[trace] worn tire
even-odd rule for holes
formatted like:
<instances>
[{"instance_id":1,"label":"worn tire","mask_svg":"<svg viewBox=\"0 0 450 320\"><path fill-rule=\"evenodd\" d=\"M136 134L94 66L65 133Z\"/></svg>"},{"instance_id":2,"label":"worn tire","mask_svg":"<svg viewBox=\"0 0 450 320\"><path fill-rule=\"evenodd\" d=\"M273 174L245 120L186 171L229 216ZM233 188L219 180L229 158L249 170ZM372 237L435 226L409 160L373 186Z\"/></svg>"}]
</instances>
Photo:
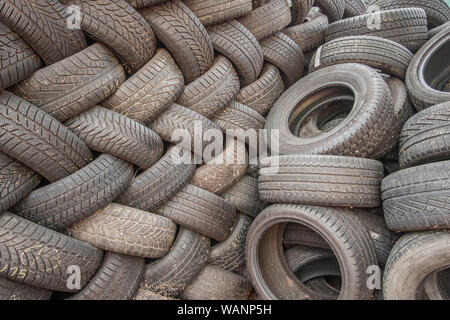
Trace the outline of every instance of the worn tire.
<instances>
[{"instance_id":1,"label":"worn tire","mask_svg":"<svg viewBox=\"0 0 450 320\"><path fill-rule=\"evenodd\" d=\"M236 101L253 109L260 113L263 116L267 115L275 102L281 95L284 91L284 84L279 71L278 68L268 63L266 63L263 68L260 76L256 81L241 89L236 97Z\"/></svg>"},{"instance_id":2,"label":"worn tire","mask_svg":"<svg viewBox=\"0 0 450 320\"><path fill-rule=\"evenodd\" d=\"M405 168L437 161L450 160L450 102L446 102L435 106L430 107L420 112L409 119L403 127L400 140L399 161L401 167Z\"/></svg>"},{"instance_id":3,"label":"worn tire","mask_svg":"<svg viewBox=\"0 0 450 320\"><path fill-rule=\"evenodd\" d=\"M81 22L81 29L86 32L94 39L107 45L120 59L125 65L127 71L137 72L142 67L151 59L155 52L156 46L156 39L151 27L139 13L125 1L121 0L100 0L93 2L90 0L62 0L66 5L76 5L80 7L82 15Z\"/></svg>"},{"instance_id":4,"label":"worn tire","mask_svg":"<svg viewBox=\"0 0 450 320\"><path fill-rule=\"evenodd\" d=\"M232 62L239 77L241 87L247 86L258 78L263 66L263 56L262 49L258 41L253 35L252 33L236 20L232 20L210 27L207 29L212 41L215 50L228 58Z\"/></svg>"},{"instance_id":5,"label":"worn tire","mask_svg":"<svg viewBox=\"0 0 450 320\"><path fill-rule=\"evenodd\" d=\"M145 259L138 257L129 256L107 252L100 267L96 274L82 290L68 299L71 300L128 300L134 297L138 289L143 276L145 264Z\"/></svg>"},{"instance_id":6,"label":"worn tire","mask_svg":"<svg viewBox=\"0 0 450 320\"><path fill-rule=\"evenodd\" d=\"M94 44L76 54L54 64L39 70L23 81L10 88L11 92L37 106L57 119L62 122L75 116L102 101L115 91L125 79L123 68L113 54L101 44Z\"/></svg>"},{"instance_id":7,"label":"worn tire","mask_svg":"<svg viewBox=\"0 0 450 320\"><path fill-rule=\"evenodd\" d=\"M176 225L171 220L161 216L147 212L113 203L91 216L72 226L67 230L69 235L77 239L84 241L104 250L133 256L151 258L160 258L166 254L173 242L176 232Z\"/></svg>"},{"instance_id":8,"label":"worn tire","mask_svg":"<svg viewBox=\"0 0 450 320\"><path fill-rule=\"evenodd\" d=\"M86 47L86 40L82 31L67 28L67 23L69 16L66 7L56 0L6 0L1 2L0 7L0 19L7 25L20 35L39 55L46 64L49 65L72 55Z\"/></svg>"},{"instance_id":9,"label":"worn tire","mask_svg":"<svg viewBox=\"0 0 450 320\"><path fill-rule=\"evenodd\" d=\"M382 185L382 190L383 208L386 221L390 229L396 231L412 231L441 229L450 228L450 200L448 196L450 187L450 161L443 161L405 169L390 175L383 180Z\"/></svg>"},{"instance_id":10,"label":"worn tire","mask_svg":"<svg viewBox=\"0 0 450 320\"><path fill-rule=\"evenodd\" d=\"M240 103L233 101L230 105L216 115L213 119L214 123L217 125L225 132L228 130L243 130L244 132L250 129L258 130L263 128L265 123L265 118L256 111ZM240 136L236 138L242 139L246 138Z\"/></svg>"},{"instance_id":11,"label":"worn tire","mask_svg":"<svg viewBox=\"0 0 450 320\"><path fill-rule=\"evenodd\" d=\"M45 289L27 285L11 280L4 278L0 278L0 301L11 300L49 300L53 291Z\"/></svg>"},{"instance_id":12,"label":"worn tire","mask_svg":"<svg viewBox=\"0 0 450 320\"><path fill-rule=\"evenodd\" d=\"M136 8L136 9L150 6L161 3L166 1L168 0L124 0L127 2L134 8Z\"/></svg>"},{"instance_id":13,"label":"worn tire","mask_svg":"<svg viewBox=\"0 0 450 320\"><path fill-rule=\"evenodd\" d=\"M91 152L83 142L66 128L52 117L35 106L27 102L8 92L4 91L0 95L0 147L1 151L18 160L51 181L56 181L69 175L84 166L91 160L92 156Z\"/></svg>"},{"instance_id":14,"label":"worn tire","mask_svg":"<svg viewBox=\"0 0 450 320\"><path fill-rule=\"evenodd\" d=\"M140 14L150 23L157 37L171 53L183 73L186 84L191 83L209 70L213 62L214 54L213 46L210 38L206 30L200 21L190 9L179 0L165 2L151 7L151 8L140 10Z\"/></svg>"},{"instance_id":15,"label":"worn tire","mask_svg":"<svg viewBox=\"0 0 450 320\"><path fill-rule=\"evenodd\" d=\"M219 241L225 240L228 236L236 215L236 211L234 207L223 199L216 195L210 192L193 185L188 184L172 198L161 207L156 210L157 213L172 220L181 226Z\"/></svg>"},{"instance_id":16,"label":"worn tire","mask_svg":"<svg viewBox=\"0 0 450 320\"><path fill-rule=\"evenodd\" d=\"M7 212L0 215L0 236L3 240L0 246L0 276L25 284L52 290L67 292L77 291L67 287L67 281L70 275L67 271L69 266L74 265L79 267L81 276L80 283L82 287L86 285L101 264L102 252L88 244L56 232Z\"/></svg>"},{"instance_id":17,"label":"worn tire","mask_svg":"<svg viewBox=\"0 0 450 320\"><path fill-rule=\"evenodd\" d=\"M291 11L291 21L290 25L293 26L303 23L311 9L314 3L314 0L294 0L290 2L292 2Z\"/></svg>"},{"instance_id":18,"label":"worn tire","mask_svg":"<svg viewBox=\"0 0 450 320\"><path fill-rule=\"evenodd\" d=\"M335 22L329 25L326 30L326 42L339 38L347 36L360 35L371 35L389 39L398 42L414 53L427 41L427 25L426 14L424 10L419 8L406 8L393 10L377 12L354 17ZM380 29L373 28L370 23L371 21L376 22L378 17L381 20Z\"/></svg>"},{"instance_id":19,"label":"worn tire","mask_svg":"<svg viewBox=\"0 0 450 320\"><path fill-rule=\"evenodd\" d=\"M15 84L24 79L37 70L41 68L42 62L37 54L17 33L13 31L7 26L0 22L0 44L2 48L2 51L0 55L0 90L3 90Z\"/></svg>"},{"instance_id":20,"label":"worn tire","mask_svg":"<svg viewBox=\"0 0 450 320\"><path fill-rule=\"evenodd\" d=\"M236 96L239 90L240 85L238 76L234 69L232 63L222 55L217 55L212 66L208 71L196 80L186 86L176 102L181 105L188 108L209 119L229 105Z\"/></svg>"},{"instance_id":21,"label":"worn tire","mask_svg":"<svg viewBox=\"0 0 450 320\"><path fill-rule=\"evenodd\" d=\"M123 115L102 107L95 106L73 118L65 123L68 129L85 142L90 149L99 152L106 153L127 161L133 163L143 169L147 169L160 159L163 153L163 141L155 132L141 124Z\"/></svg>"},{"instance_id":22,"label":"worn tire","mask_svg":"<svg viewBox=\"0 0 450 320\"><path fill-rule=\"evenodd\" d=\"M51 184L46 185L33 191L15 206L13 207L13 211L22 217L52 229L63 229L70 226L79 221L92 215L99 210L107 206L127 188L133 176L134 172L132 165L111 155L104 154L99 157L83 168L68 176Z\"/></svg>"},{"instance_id":23,"label":"worn tire","mask_svg":"<svg viewBox=\"0 0 450 320\"><path fill-rule=\"evenodd\" d=\"M366 0L345 0L345 7L344 14L343 18L347 18L362 15L366 14L367 8Z\"/></svg>"},{"instance_id":24,"label":"worn tire","mask_svg":"<svg viewBox=\"0 0 450 320\"><path fill-rule=\"evenodd\" d=\"M122 114L146 125L158 116L169 106L176 100L183 90L184 82L183 76L171 55L163 48L157 50L155 56L145 65L118 88L119 89L102 102L102 106Z\"/></svg>"},{"instance_id":25,"label":"worn tire","mask_svg":"<svg viewBox=\"0 0 450 320\"><path fill-rule=\"evenodd\" d=\"M187 5L205 26L214 25L239 17L244 15L248 13L252 10L252 0L184 0L183 2Z\"/></svg>"},{"instance_id":26,"label":"worn tire","mask_svg":"<svg viewBox=\"0 0 450 320\"><path fill-rule=\"evenodd\" d=\"M376 207L381 204L380 187L384 169L381 162L368 159L319 155L290 155L275 157L270 160L277 162L278 172L273 173L273 168L266 164L261 165L259 181L259 195L262 200L269 203L282 203L337 206L366 207Z\"/></svg>"},{"instance_id":27,"label":"worn tire","mask_svg":"<svg viewBox=\"0 0 450 320\"><path fill-rule=\"evenodd\" d=\"M145 278L142 287L164 297L178 297L195 278L198 274L205 266L210 248L210 240L206 237L182 227L181 227L177 237L170 251L162 258L147 264L145 271Z\"/></svg>"},{"instance_id":28,"label":"worn tire","mask_svg":"<svg viewBox=\"0 0 450 320\"><path fill-rule=\"evenodd\" d=\"M327 16L330 22L330 23L338 21L342 19L343 18L346 6L346 0L315 0L314 3L315 6L319 7L322 12Z\"/></svg>"}]
</instances>

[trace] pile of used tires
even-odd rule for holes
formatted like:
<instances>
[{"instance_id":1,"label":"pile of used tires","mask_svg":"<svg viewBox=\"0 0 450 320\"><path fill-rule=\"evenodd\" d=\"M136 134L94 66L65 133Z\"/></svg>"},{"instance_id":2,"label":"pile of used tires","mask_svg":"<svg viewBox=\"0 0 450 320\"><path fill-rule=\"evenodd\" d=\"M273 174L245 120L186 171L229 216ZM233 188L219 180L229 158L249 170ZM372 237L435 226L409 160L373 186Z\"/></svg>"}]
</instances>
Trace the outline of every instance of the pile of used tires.
<instances>
[{"instance_id":1,"label":"pile of used tires","mask_svg":"<svg viewBox=\"0 0 450 320\"><path fill-rule=\"evenodd\" d=\"M450 299L450 9L445 0L43 0L2 0L0 10L0 299L138 299ZM253 158L251 138L238 136L223 144L229 130L261 130L277 133L278 140L256 138L258 145L267 145L270 154ZM208 143L195 141L200 129L200 136L219 131L223 151L206 160L193 161L207 151ZM188 140L182 139L176 132L187 132Z\"/></svg>"}]
</instances>

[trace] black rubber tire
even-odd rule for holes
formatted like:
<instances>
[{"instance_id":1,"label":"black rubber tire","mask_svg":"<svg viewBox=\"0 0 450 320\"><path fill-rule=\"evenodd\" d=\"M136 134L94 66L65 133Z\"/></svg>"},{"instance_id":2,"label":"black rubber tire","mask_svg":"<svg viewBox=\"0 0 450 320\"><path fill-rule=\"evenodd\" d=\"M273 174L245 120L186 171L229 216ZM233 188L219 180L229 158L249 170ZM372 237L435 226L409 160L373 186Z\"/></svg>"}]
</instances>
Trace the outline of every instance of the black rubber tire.
<instances>
[{"instance_id":1,"label":"black rubber tire","mask_svg":"<svg viewBox=\"0 0 450 320\"><path fill-rule=\"evenodd\" d=\"M219 126L211 120L192 110L174 103L156 119L147 126L162 137L162 139L173 144L181 146L190 152L192 152L200 156L203 156L203 151L209 142L205 138L205 132L209 130L220 130ZM201 148L196 148L195 140L200 138L195 136L197 129L195 129L201 122L202 142ZM182 135L176 135L177 132Z\"/></svg>"},{"instance_id":2,"label":"black rubber tire","mask_svg":"<svg viewBox=\"0 0 450 320\"><path fill-rule=\"evenodd\" d=\"M46 64L49 65L72 55L86 47L86 40L81 30L71 29L67 28L67 23L69 15L64 5L56 0L5 0L0 3L0 20L20 35L39 55Z\"/></svg>"},{"instance_id":3,"label":"black rubber tire","mask_svg":"<svg viewBox=\"0 0 450 320\"><path fill-rule=\"evenodd\" d=\"M114 202L139 209L152 212L168 200L186 185L194 174L196 168L195 164L177 164L171 154L178 148L174 147L168 149L162 158L153 166L135 177L129 186Z\"/></svg>"},{"instance_id":4,"label":"black rubber tire","mask_svg":"<svg viewBox=\"0 0 450 320\"><path fill-rule=\"evenodd\" d=\"M139 13L125 1L121 0L99 0L94 2L90 0L63 0L64 4L80 6L81 14L81 29L86 32L94 39L108 46L119 58L124 63L124 67L127 72L136 72L146 64L151 59L155 52L156 46L156 39L151 27Z\"/></svg>"},{"instance_id":5,"label":"black rubber tire","mask_svg":"<svg viewBox=\"0 0 450 320\"><path fill-rule=\"evenodd\" d=\"M390 175L383 180L382 185L382 190L383 208L386 221L390 229L398 232L409 231L429 230L450 228L450 200L448 196L450 188L450 160L405 169Z\"/></svg>"},{"instance_id":6,"label":"black rubber tire","mask_svg":"<svg viewBox=\"0 0 450 320\"><path fill-rule=\"evenodd\" d=\"M384 272L383 281L383 295L385 300L420 300L421 284L426 277L436 271L450 268L450 258L448 254L448 248L450 240L450 230L444 230L438 231L415 233L410 233L403 235L395 245L390 255Z\"/></svg>"},{"instance_id":7,"label":"black rubber tire","mask_svg":"<svg viewBox=\"0 0 450 320\"><path fill-rule=\"evenodd\" d=\"M266 116L275 102L281 95L284 91L284 84L279 71L276 67L268 63L265 63L260 76L256 81L241 89L236 97L236 101L253 109L260 113L262 116Z\"/></svg>"},{"instance_id":8,"label":"black rubber tire","mask_svg":"<svg viewBox=\"0 0 450 320\"><path fill-rule=\"evenodd\" d=\"M343 18L347 18L356 16L363 15L366 13L367 9L367 0L345 0L345 9Z\"/></svg>"},{"instance_id":9,"label":"black rubber tire","mask_svg":"<svg viewBox=\"0 0 450 320\"><path fill-rule=\"evenodd\" d=\"M290 88L280 97L271 110L266 121L266 130L279 129L280 142L279 147L280 154L329 154L359 157L370 157L380 149L390 132L384 129L395 126L395 120L391 111L392 107L392 98L387 85L381 76L375 71L369 67L357 64L340 64L319 70L307 76L299 81ZM315 109L308 109L309 112L319 111L326 103L330 104L333 101L339 101L342 97L352 100L353 109L349 116L335 128L328 132L320 132L317 137L299 137L293 134L289 126L294 129L306 121L293 117L292 114L296 115L312 103L313 98ZM347 97L355 94L341 90L338 86L330 88L329 81L330 77L341 83L353 88L353 92L357 92L356 99L353 104L354 97Z\"/></svg>"},{"instance_id":10,"label":"black rubber tire","mask_svg":"<svg viewBox=\"0 0 450 320\"><path fill-rule=\"evenodd\" d=\"M147 169L160 159L163 153L163 141L155 132L141 124L121 114L99 106L95 106L73 118L65 123L68 129L85 142L90 149L95 151L109 154L132 163L143 169Z\"/></svg>"},{"instance_id":11,"label":"black rubber tire","mask_svg":"<svg viewBox=\"0 0 450 320\"><path fill-rule=\"evenodd\" d=\"M165 255L170 248L174 240L176 233L176 225L171 220L161 216L137 209L113 203L101 210L100 210L93 215L70 227L67 231L69 235L77 239L84 241L104 250L127 255L148 258L159 258Z\"/></svg>"},{"instance_id":12,"label":"black rubber tire","mask_svg":"<svg viewBox=\"0 0 450 320\"><path fill-rule=\"evenodd\" d=\"M68 300L129 300L134 297L138 289L143 276L145 265L145 258L128 256L109 252L106 254L100 267L96 274L82 290L76 294L68 298Z\"/></svg>"},{"instance_id":13,"label":"black rubber tire","mask_svg":"<svg viewBox=\"0 0 450 320\"><path fill-rule=\"evenodd\" d=\"M251 285L246 280L245 278L238 274L227 271L211 265L207 264L197 277L186 289L183 293L183 299L188 300L244 300L250 295Z\"/></svg>"},{"instance_id":14,"label":"black rubber tire","mask_svg":"<svg viewBox=\"0 0 450 320\"><path fill-rule=\"evenodd\" d=\"M0 90L3 90L15 84L24 79L34 72L42 67L42 62L37 54L17 33L13 31L7 26L0 22L0 45L2 49L2 52L0 56L0 63L1 67L0 72Z\"/></svg>"},{"instance_id":15,"label":"black rubber tire","mask_svg":"<svg viewBox=\"0 0 450 320\"><path fill-rule=\"evenodd\" d=\"M285 34L293 40L300 48L304 53L312 50L323 44L325 41L325 30L328 25L328 20L327 16L319 12L311 11L307 17L305 22L282 30L280 31Z\"/></svg>"},{"instance_id":16,"label":"black rubber tire","mask_svg":"<svg viewBox=\"0 0 450 320\"><path fill-rule=\"evenodd\" d=\"M264 128L265 120L263 116L256 111L238 102L233 101L230 105L214 116L213 121L217 125L225 132L228 130L243 130L244 132L250 129L258 130ZM236 138L246 139L240 136Z\"/></svg>"},{"instance_id":17,"label":"black rubber tire","mask_svg":"<svg viewBox=\"0 0 450 320\"><path fill-rule=\"evenodd\" d=\"M184 0L183 2L187 5L200 20L205 26L215 25L247 14L252 11L252 0Z\"/></svg>"},{"instance_id":18,"label":"black rubber tire","mask_svg":"<svg viewBox=\"0 0 450 320\"><path fill-rule=\"evenodd\" d=\"M133 299L134 300L167 300L165 301L174 300L180 300L178 299L172 298L164 296L161 295L153 292L142 287L141 286Z\"/></svg>"},{"instance_id":19,"label":"black rubber tire","mask_svg":"<svg viewBox=\"0 0 450 320\"><path fill-rule=\"evenodd\" d=\"M69 175L87 164L92 158L91 152L83 142L66 128L52 117L37 107L8 92L4 91L0 95L0 150L10 156L18 160L51 181L56 181Z\"/></svg>"},{"instance_id":20,"label":"black rubber tire","mask_svg":"<svg viewBox=\"0 0 450 320\"><path fill-rule=\"evenodd\" d=\"M72 292L78 289L68 289L67 281L71 274L67 272L69 266L74 265L79 266L81 278L80 283L83 288L95 273L102 260L102 252L88 244L56 232L7 212L0 215L0 235L3 240L0 246L0 276L26 284L57 291Z\"/></svg>"},{"instance_id":21,"label":"black rubber tire","mask_svg":"<svg viewBox=\"0 0 450 320\"><path fill-rule=\"evenodd\" d=\"M236 96L240 88L239 78L233 67L232 63L226 58L220 55L217 55L211 68L203 75L185 87L178 99L177 103L194 111L209 119L229 105Z\"/></svg>"},{"instance_id":22,"label":"black rubber tire","mask_svg":"<svg viewBox=\"0 0 450 320\"><path fill-rule=\"evenodd\" d=\"M428 21L428 26L430 30L438 26L447 22L450 20L450 11L449 4L444 0L429 0L425 1L421 0L394 0L396 1L388 0L370 0L371 5L376 5L382 10L388 10L413 7L420 8L424 9L426 13Z\"/></svg>"},{"instance_id":23,"label":"black rubber tire","mask_svg":"<svg viewBox=\"0 0 450 320\"><path fill-rule=\"evenodd\" d=\"M245 244L248 231L253 219L245 214L238 214L238 215L232 228L232 231L227 239L211 247L207 263L231 272L237 272L241 270L245 264Z\"/></svg>"},{"instance_id":24,"label":"black rubber tire","mask_svg":"<svg viewBox=\"0 0 450 320\"><path fill-rule=\"evenodd\" d=\"M194 185L218 195L223 193L237 183L244 175L248 166L248 154L244 147L236 139L232 142L228 141L224 151L223 152L205 164L199 167L192 178L190 183Z\"/></svg>"},{"instance_id":25,"label":"black rubber tire","mask_svg":"<svg viewBox=\"0 0 450 320\"><path fill-rule=\"evenodd\" d=\"M252 217L256 217L266 206L263 201L259 198L258 185L258 179L245 175L231 188L221 195L224 199L231 203L237 210L248 215Z\"/></svg>"},{"instance_id":26,"label":"black rubber tire","mask_svg":"<svg viewBox=\"0 0 450 320\"><path fill-rule=\"evenodd\" d=\"M168 0L123 0L127 2L131 5L131 6L137 9L140 8L146 7L157 4L167 1Z\"/></svg>"},{"instance_id":27,"label":"black rubber tire","mask_svg":"<svg viewBox=\"0 0 450 320\"><path fill-rule=\"evenodd\" d=\"M289 25L291 21L291 13L287 0L274 0L255 9L248 14L238 19L239 22L246 27L259 41L279 31Z\"/></svg>"},{"instance_id":28,"label":"black rubber tire","mask_svg":"<svg viewBox=\"0 0 450 320\"><path fill-rule=\"evenodd\" d=\"M400 140L399 161L401 167L405 168L437 161L450 160L450 101L430 107L420 112L409 119L403 127Z\"/></svg>"},{"instance_id":29,"label":"black rubber tire","mask_svg":"<svg viewBox=\"0 0 450 320\"><path fill-rule=\"evenodd\" d=\"M232 62L239 77L241 87L244 87L257 80L263 66L263 56L262 49L258 41L251 32L236 20L232 20L210 27L207 29L212 41L215 50L228 58Z\"/></svg>"},{"instance_id":30,"label":"black rubber tire","mask_svg":"<svg viewBox=\"0 0 450 320\"><path fill-rule=\"evenodd\" d=\"M448 71L448 66L443 67L442 63L450 53L450 25L431 39L419 50L412 60L408 68L405 81L407 86L411 101L419 111L436 104L450 101L450 92L439 91L450 79L450 75Z\"/></svg>"},{"instance_id":31,"label":"black rubber tire","mask_svg":"<svg viewBox=\"0 0 450 320\"><path fill-rule=\"evenodd\" d=\"M218 196L208 191L193 185L188 184L172 198L161 207L156 210L156 213L160 214L172 220L181 226L219 241L224 241L229 235L236 215L236 211L234 207L226 201Z\"/></svg>"},{"instance_id":32,"label":"black rubber tire","mask_svg":"<svg viewBox=\"0 0 450 320\"><path fill-rule=\"evenodd\" d=\"M326 249L330 249L330 248L326 241L319 234L312 230L300 224L288 223L285 230L283 234L283 245L288 249L298 246L304 246L318 248Z\"/></svg>"},{"instance_id":33,"label":"black rubber tire","mask_svg":"<svg viewBox=\"0 0 450 320\"><path fill-rule=\"evenodd\" d=\"M246 250L246 256L247 268L254 287L260 297L266 299L304 299L319 298L314 293L299 281L289 268L285 260L281 243L286 223L290 222L303 224L319 233L329 244L338 260L343 278L339 299L369 299L373 291L366 286L367 270L368 266L376 265L376 257L374 248L369 236L362 226L343 214L341 209L333 208L292 205L283 205L277 204L267 208L255 219L251 226L247 237Z\"/></svg>"},{"instance_id":34,"label":"black rubber tire","mask_svg":"<svg viewBox=\"0 0 450 320\"><path fill-rule=\"evenodd\" d=\"M172 247L166 255L160 259L147 264L145 271L145 278L142 287L164 297L178 297L195 278L198 274L205 266L210 248L210 239L187 229L181 227L177 237Z\"/></svg>"},{"instance_id":35,"label":"black rubber tire","mask_svg":"<svg viewBox=\"0 0 450 320\"><path fill-rule=\"evenodd\" d=\"M327 16L330 23L338 21L342 19L343 18L346 6L346 0L315 0L314 3L315 6L319 7L322 12Z\"/></svg>"},{"instance_id":36,"label":"black rubber tire","mask_svg":"<svg viewBox=\"0 0 450 320\"><path fill-rule=\"evenodd\" d=\"M305 59L302 51L298 45L288 36L281 32L277 32L277 33L269 37L263 41L261 43L262 50L265 61L266 61L274 65L280 70L286 89L288 88L301 78L305 64Z\"/></svg>"},{"instance_id":37,"label":"black rubber tire","mask_svg":"<svg viewBox=\"0 0 450 320\"><path fill-rule=\"evenodd\" d=\"M426 14L424 10L419 8L406 8L372 13L354 17L335 22L329 25L326 30L326 42L339 38L347 36L360 35L371 35L389 39L398 42L414 53L422 47L427 40L427 25ZM379 30L370 24L371 20L377 21L378 17L381 22Z\"/></svg>"},{"instance_id":38,"label":"black rubber tire","mask_svg":"<svg viewBox=\"0 0 450 320\"><path fill-rule=\"evenodd\" d=\"M125 81L125 74L121 65L115 56L101 44L94 44L76 54L54 64L39 70L17 85L10 88L11 92L35 105L62 122L73 117L107 98Z\"/></svg>"},{"instance_id":39,"label":"black rubber tire","mask_svg":"<svg viewBox=\"0 0 450 320\"><path fill-rule=\"evenodd\" d=\"M21 200L33 190L40 182L42 177L38 174L29 168L17 161L12 159L5 154L0 152L0 213L5 211Z\"/></svg>"},{"instance_id":40,"label":"black rubber tire","mask_svg":"<svg viewBox=\"0 0 450 320\"><path fill-rule=\"evenodd\" d=\"M184 79L182 74L169 52L164 49L160 48L152 59L118 88L116 92L110 95L101 105L146 125L158 116L169 106L176 100L183 90L184 83Z\"/></svg>"},{"instance_id":41,"label":"black rubber tire","mask_svg":"<svg viewBox=\"0 0 450 320\"><path fill-rule=\"evenodd\" d=\"M52 291L45 289L31 286L20 283L15 281L9 280L5 278L0 278L0 301L11 300L27 300L49 300L52 293Z\"/></svg>"},{"instance_id":42,"label":"black rubber tire","mask_svg":"<svg viewBox=\"0 0 450 320\"><path fill-rule=\"evenodd\" d=\"M275 174L273 168L268 165L261 165L259 181L259 193L262 200L269 203L286 203L333 206L370 207L376 207L380 205L380 186L384 170L381 162L368 159L321 155L290 155L271 158L270 162L275 162L278 170Z\"/></svg>"},{"instance_id":43,"label":"black rubber tire","mask_svg":"<svg viewBox=\"0 0 450 320\"><path fill-rule=\"evenodd\" d=\"M291 3L292 3L291 8L291 17L292 15L290 26L294 26L303 23L311 9L314 3L314 0L292 0Z\"/></svg>"},{"instance_id":44,"label":"black rubber tire","mask_svg":"<svg viewBox=\"0 0 450 320\"><path fill-rule=\"evenodd\" d=\"M33 191L15 206L11 209L22 217L52 229L60 230L70 226L79 221L92 215L99 210L107 206L127 188L133 176L134 172L132 165L111 155L104 154L99 157L86 166L72 174L53 183L44 186Z\"/></svg>"},{"instance_id":45,"label":"black rubber tire","mask_svg":"<svg viewBox=\"0 0 450 320\"><path fill-rule=\"evenodd\" d=\"M450 21L449 21L445 23L428 31L428 39L430 39L446 28L450 26Z\"/></svg>"},{"instance_id":46,"label":"black rubber tire","mask_svg":"<svg viewBox=\"0 0 450 320\"><path fill-rule=\"evenodd\" d=\"M414 55L410 51L400 44L391 40L372 36L350 36L333 40L319 47L311 59L309 67L309 74L319 69L329 66L342 63L361 63L403 80L405 79L406 71Z\"/></svg>"},{"instance_id":47,"label":"black rubber tire","mask_svg":"<svg viewBox=\"0 0 450 320\"><path fill-rule=\"evenodd\" d=\"M158 39L162 42L172 55L183 73L186 85L197 79L209 69L213 63L214 53L212 42L205 28L201 22L189 8L179 0L165 2L139 11L142 16L150 23Z\"/></svg>"}]
</instances>

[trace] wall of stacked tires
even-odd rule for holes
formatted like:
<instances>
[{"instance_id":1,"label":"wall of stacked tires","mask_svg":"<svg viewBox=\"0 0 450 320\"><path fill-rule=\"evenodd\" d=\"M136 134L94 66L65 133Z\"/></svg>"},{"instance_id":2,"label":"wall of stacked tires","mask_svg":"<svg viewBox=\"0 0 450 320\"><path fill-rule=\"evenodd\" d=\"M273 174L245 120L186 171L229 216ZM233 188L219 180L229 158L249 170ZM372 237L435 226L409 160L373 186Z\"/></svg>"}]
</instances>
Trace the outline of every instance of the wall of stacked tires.
<instances>
[{"instance_id":1,"label":"wall of stacked tires","mask_svg":"<svg viewBox=\"0 0 450 320\"><path fill-rule=\"evenodd\" d=\"M0 0L0 300L34 300L287 299L450 299L450 8L445 0L30 0ZM280 140L267 142L269 154L252 159L250 139L235 137L211 161L179 163L172 155L189 152L189 157L202 155L208 144L183 143L173 133L182 129L194 138L198 122L203 132L219 129L225 140L227 129L276 131ZM239 149L235 144L239 139L246 147ZM214 161L226 158L244 161Z\"/></svg>"}]
</instances>

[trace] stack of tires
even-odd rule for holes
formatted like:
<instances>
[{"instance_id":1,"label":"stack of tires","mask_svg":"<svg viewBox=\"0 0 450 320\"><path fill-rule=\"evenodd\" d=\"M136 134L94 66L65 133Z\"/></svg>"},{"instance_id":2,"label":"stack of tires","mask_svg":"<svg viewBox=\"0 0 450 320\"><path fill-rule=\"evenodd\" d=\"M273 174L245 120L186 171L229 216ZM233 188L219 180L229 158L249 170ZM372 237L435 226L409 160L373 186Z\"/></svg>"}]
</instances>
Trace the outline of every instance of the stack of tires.
<instances>
[{"instance_id":1,"label":"stack of tires","mask_svg":"<svg viewBox=\"0 0 450 320\"><path fill-rule=\"evenodd\" d=\"M372 0L219 0L3 0L0 7L0 300L57 299L87 300L224 299L346 299L395 298L448 298L450 294L450 217L450 123L450 75L448 64L450 45L450 10L443 0ZM266 143L271 155L256 157L250 137L231 136L228 131L256 131L266 128L280 139L256 139L259 146ZM212 140L224 148L206 158ZM378 290L383 268L383 294ZM393 232L412 232L399 237Z\"/></svg>"}]
</instances>

